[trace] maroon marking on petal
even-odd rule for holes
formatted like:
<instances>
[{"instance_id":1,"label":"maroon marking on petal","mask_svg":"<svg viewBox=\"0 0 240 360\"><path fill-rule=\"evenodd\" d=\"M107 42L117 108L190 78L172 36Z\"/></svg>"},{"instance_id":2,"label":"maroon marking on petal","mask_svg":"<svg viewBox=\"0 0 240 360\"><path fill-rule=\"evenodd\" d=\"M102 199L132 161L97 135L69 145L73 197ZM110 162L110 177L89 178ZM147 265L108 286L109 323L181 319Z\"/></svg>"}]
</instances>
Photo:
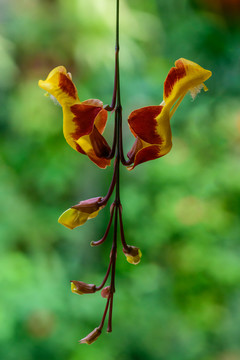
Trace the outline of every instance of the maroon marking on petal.
<instances>
[{"instance_id":1,"label":"maroon marking on petal","mask_svg":"<svg viewBox=\"0 0 240 360\"><path fill-rule=\"evenodd\" d=\"M108 144L104 137L100 134L96 127L94 126L93 130L89 137L95 154L96 154L97 157L102 158L107 158L111 151L111 149Z\"/></svg>"},{"instance_id":2,"label":"maroon marking on petal","mask_svg":"<svg viewBox=\"0 0 240 360\"><path fill-rule=\"evenodd\" d=\"M141 139L151 144L161 144L161 139L156 129L157 125L156 117L161 113L163 106L149 106L133 111L130 115L128 121L130 126L136 135Z\"/></svg>"},{"instance_id":3,"label":"maroon marking on petal","mask_svg":"<svg viewBox=\"0 0 240 360\"><path fill-rule=\"evenodd\" d=\"M65 74L61 73L59 75L59 86L63 92L64 92L74 99L78 98L77 97L77 92L75 87L73 83Z\"/></svg>"},{"instance_id":4,"label":"maroon marking on petal","mask_svg":"<svg viewBox=\"0 0 240 360\"><path fill-rule=\"evenodd\" d=\"M164 96L167 98L171 93L175 83L185 76L186 76L186 71L183 62L179 60L176 65L178 66L176 67L171 68L166 79L164 83Z\"/></svg>"},{"instance_id":5,"label":"maroon marking on petal","mask_svg":"<svg viewBox=\"0 0 240 360\"><path fill-rule=\"evenodd\" d=\"M76 150L80 153L86 155L85 151L82 149L78 143L75 143L76 147Z\"/></svg>"},{"instance_id":6,"label":"maroon marking on petal","mask_svg":"<svg viewBox=\"0 0 240 360\"><path fill-rule=\"evenodd\" d=\"M155 145L147 147L146 147L139 151L136 155L133 168L134 167L144 162L155 159L161 157L159 154L159 150L160 150L159 146Z\"/></svg>"},{"instance_id":7,"label":"maroon marking on petal","mask_svg":"<svg viewBox=\"0 0 240 360\"><path fill-rule=\"evenodd\" d=\"M70 111L76 116L72 119L75 124L76 128L74 132L70 134L73 138L73 139L77 140L81 137L85 135L89 135L92 132L94 124L95 119L97 115L101 109L101 107L97 107L89 105L76 104L72 106L71 105Z\"/></svg>"}]
</instances>

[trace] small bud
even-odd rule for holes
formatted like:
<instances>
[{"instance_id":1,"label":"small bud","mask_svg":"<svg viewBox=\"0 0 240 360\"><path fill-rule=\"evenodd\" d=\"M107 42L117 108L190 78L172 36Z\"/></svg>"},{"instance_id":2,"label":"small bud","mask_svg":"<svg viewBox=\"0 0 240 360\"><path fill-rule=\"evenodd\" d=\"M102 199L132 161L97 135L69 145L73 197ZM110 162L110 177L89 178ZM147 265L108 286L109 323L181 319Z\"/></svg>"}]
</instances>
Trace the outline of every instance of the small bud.
<instances>
[{"instance_id":1,"label":"small bud","mask_svg":"<svg viewBox=\"0 0 240 360\"><path fill-rule=\"evenodd\" d=\"M101 292L101 296L104 298L108 298L110 291L110 286L106 286L108 287L104 287Z\"/></svg>"},{"instance_id":2,"label":"small bud","mask_svg":"<svg viewBox=\"0 0 240 360\"><path fill-rule=\"evenodd\" d=\"M128 248L127 249L123 248L123 251L126 257L126 260L130 263L136 265L140 262L142 255L142 253L140 249L134 246L128 246Z\"/></svg>"},{"instance_id":3,"label":"small bud","mask_svg":"<svg viewBox=\"0 0 240 360\"><path fill-rule=\"evenodd\" d=\"M71 290L72 292L80 295L94 293L96 292L96 285L92 284L87 284L83 282L79 281L71 281Z\"/></svg>"},{"instance_id":4,"label":"small bud","mask_svg":"<svg viewBox=\"0 0 240 360\"><path fill-rule=\"evenodd\" d=\"M96 341L97 339L101 334L101 330L98 328L96 328L84 338L79 341L80 345L81 344L85 343L89 345Z\"/></svg>"}]
</instances>

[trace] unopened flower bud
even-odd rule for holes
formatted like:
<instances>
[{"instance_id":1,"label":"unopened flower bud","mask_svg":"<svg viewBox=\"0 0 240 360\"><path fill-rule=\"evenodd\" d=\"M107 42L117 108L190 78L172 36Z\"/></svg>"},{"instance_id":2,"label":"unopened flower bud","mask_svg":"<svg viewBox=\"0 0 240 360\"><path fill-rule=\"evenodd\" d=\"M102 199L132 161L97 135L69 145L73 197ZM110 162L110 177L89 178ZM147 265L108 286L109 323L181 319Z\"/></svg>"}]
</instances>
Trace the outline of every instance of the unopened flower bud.
<instances>
[{"instance_id":1,"label":"unopened flower bud","mask_svg":"<svg viewBox=\"0 0 240 360\"><path fill-rule=\"evenodd\" d=\"M74 229L75 228L82 225L88 220L96 217L101 209L106 205L99 205L99 201L103 198L101 197L95 197L97 198L93 198L86 200L82 201L78 204L73 206L69 209L67 210L59 217L58 222L70 229Z\"/></svg>"},{"instance_id":2,"label":"unopened flower bud","mask_svg":"<svg viewBox=\"0 0 240 360\"><path fill-rule=\"evenodd\" d=\"M84 343L88 344L89 345L96 341L97 339L101 334L101 330L98 328L96 328L84 338L79 341L79 343L83 344Z\"/></svg>"},{"instance_id":3,"label":"unopened flower bud","mask_svg":"<svg viewBox=\"0 0 240 360\"><path fill-rule=\"evenodd\" d=\"M110 286L106 286L108 287L104 287L101 292L101 296L104 298L108 298L110 291Z\"/></svg>"},{"instance_id":4,"label":"unopened flower bud","mask_svg":"<svg viewBox=\"0 0 240 360\"><path fill-rule=\"evenodd\" d=\"M136 265L140 262L142 255L142 253L140 249L134 246L128 246L128 248L127 249L123 248L123 251L126 257L126 260L130 263Z\"/></svg>"},{"instance_id":5,"label":"unopened flower bud","mask_svg":"<svg viewBox=\"0 0 240 360\"><path fill-rule=\"evenodd\" d=\"M80 295L85 294L95 293L96 291L96 285L92 284L87 284L83 282L79 281L71 281L71 290L72 292Z\"/></svg>"}]
</instances>

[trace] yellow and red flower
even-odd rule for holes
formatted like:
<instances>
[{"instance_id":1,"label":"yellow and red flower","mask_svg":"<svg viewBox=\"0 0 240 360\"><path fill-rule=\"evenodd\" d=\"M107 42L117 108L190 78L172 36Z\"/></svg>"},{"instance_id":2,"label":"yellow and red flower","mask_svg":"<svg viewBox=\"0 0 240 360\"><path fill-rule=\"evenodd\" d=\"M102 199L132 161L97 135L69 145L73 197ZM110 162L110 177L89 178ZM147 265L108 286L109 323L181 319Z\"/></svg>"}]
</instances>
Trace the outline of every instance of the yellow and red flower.
<instances>
[{"instance_id":1,"label":"yellow and red flower","mask_svg":"<svg viewBox=\"0 0 240 360\"><path fill-rule=\"evenodd\" d=\"M58 66L51 71L45 81L41 80L39 82L40 87L52 95L59 103L62 107L63 111L63 133L68 144L77 151L88 156L91 160L101 168L106 168L110 163L108 156L111 150L106 140L102 135L107 121L107 111L103 107L103 103L97 99L91 99L81 102L79 99L78 94L70 73L69 74L64 66Z\"/></svg>"},{"instance_id":2,"label":"yellow and red flower","mask_svg":"<svg viewBox=\"0 0 240 360\"><path fill-rule=\"evenodd\" d=\"M96 217L101 209L106 205L99 205L99 201L103 198L99 197L95 197L97 198L93 198L86 200L82 201L78 204L72 207L67 210L59 217L58 222L60 223L71 230L77 227L82 225L88 220Z\"/></svg>"},{"instance_id":3,"label":"yellow and red flower","mask_svg":"<svg viewBox=\"0 0 240 360\"><path fill-rule=\"evenodd\" d=\"M158 106L147 106L134 111L129 116L128 121L130 129L136 139L132 149L128 152L128 157L133 163L133 165L128 167L129 170L142 163L151 160L164 156L171 150L172 144L172 136L170 124L170 119L189 90L193 98L199 93L202 88L206 91L208 90L204 83L212 74L210 70L206 70L194 62L182 58L175 61L175 66L169 72L164 84L164 89L163 102Z\"/></svg>"}]
</instances>

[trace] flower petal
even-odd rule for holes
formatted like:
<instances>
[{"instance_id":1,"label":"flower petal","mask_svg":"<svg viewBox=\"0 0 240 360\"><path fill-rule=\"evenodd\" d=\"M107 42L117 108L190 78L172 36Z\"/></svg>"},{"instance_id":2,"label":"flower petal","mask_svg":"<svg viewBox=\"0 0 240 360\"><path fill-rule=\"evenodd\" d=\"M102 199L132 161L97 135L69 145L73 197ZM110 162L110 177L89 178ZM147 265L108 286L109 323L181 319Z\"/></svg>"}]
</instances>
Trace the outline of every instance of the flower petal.
<instances>
[{"instance_id":1,"label":"flower petal","mask_svg":"<svg viewBox=\"0 0 240 360\"><path fill-rule=\"evenodd\" d=\"M95 120L98 114L102 109L99 107L92 106L90 105L77 104L72 106L71 105L70 111L71 109L71 117L65 117L64 120L64 131L67 136L71 136L74 140L78 140L81 136L88 135L93 131L94 123Z\"/></svg>"},{"instance_id":2,"label":"flower petal","mask_svg":"<svg viewBox=\"0 0 240 360\"><path fill-rule=\"evenodd\" d=\"M89 99L84 101L80 104L92 105L91 106L101 107L101 110L98 114L96 118L94 123L99 132L102 134L105 128L108 116L108 112L104 109L103 108L103 102L97 99Z\"/></svg>"},{"instance_id":3,"label":"flower petal","mask_svg":"<svg viewBox=\"0 0 240 360\"><path fill-rule=\"evenodd\" d=\"M82 212L79 211L71 208L67 210L59 217L58 222L65 226L66 227L72 230L74 228L82 225L88 220L89 214Z\"/></svg>"},{"instance_id":4,"label":"flower petal","mask_svg":"<svg viewBox=\"0 0 240 360\"><path fill-rule=\"evenodd\" d=\"M136 135L144 141L150 144L161 144L161 138L158 131L158 123L156 119L162 111L163 106L147 106L149 107L144 107L134 111L129 115L128 122L130 127Z\"/></svg>"},{"instance_id":5,"label":"flower petal","mask_svg":"<svg viewBox=\"0 0 240 360\"><path fill-rule=\"evenodd\" d=\"M107 118L107 112L102 108L90 105L80 103L72 106L68 112L68 109L64 110L64 135L68 143L76 150L89 156L90 159L101 168L104 168L109 165L112 161L107 158L111 150L105 139L100 133L103 132ZM100 132L97 127L97 126L100 127ZM96 127L95 122L98 122Z\"/></svg>"},{"instance_id":6,"label":"flower petal","mask_svg":"<svg viewBox=\"0 0 240 360\"><path fill-rule=\"evenodd\" d=\"M169 112L165 110L165 106L150 106L136 110L130 114L129 119L129 123L131 131L137 136L136 140L132 148L127 155L130 160L134 162L133 166L128 167L129 170L132 170L135 166L147 161L155 159L167 154L170 150L172 145L171 139L172 139L170 124Z\"/></svg>"},{"instance_id":7,"label":"flower petal","mask_svg":"<svg viewBox=\"0 0 240 360\"><path fill-rule=\"evenodd\" d=\"M94 123L100 134L102 134L104 131L106 124L108 116L108 112L104 109L102 109L98 114L96 118Z\"/></svg>"},{"instance_id":8,"label":"flower petal","mask_svg":"<svg viewBox=\"0 0 240 360\"><path fill-rule=\"evenodd\" d=\"M147 161L156 159L162 156L161 154L160 156L160 149L159 145L150 145L145 147L144 147L135 154L134 163L132 166L127 167L128 170L132 170L133 169L138 165Z\"/></svg>"},{"instance_id":9,"label":"flower petal","mask_svg":"<svg viewBox=\"0 0 240 360\"><path fill-rule=\"evenodd\" d=\"M107 158L111 151L111 149L108 144L104 138L99 132L95 126L94 125L92 133L90 135L82 136L77 142L77 143L84 152L89 156L92 161L96 163L99 167L104 168L109 165L110 165L111 160L107 159Z\"/></svg>"},{"instance_id":10,"label":"flower petal","mask_svg":"<svg viewBox=\"0 0 240 360\"><path fill-rule=\"evenodd\" d=\"M80 102L78 97L76 88L71 79L71 77L64 66L58 66L51 71L45 81L39 80L39 86L54 96L61 105L62 106L77 103L75 102Z\"/></svg>"},{"instance_id":11,"label":"flower petal","mask_svg":"<svg viewBox=\"0 0 240 360\"><path fill-rule=\"evenodd\" d=\"M164 86L164 94L163 98L165 102L167 107L172 107L179 97L186 94L189 91L197 87L202 84L212 75L211 71L206 70L199 65L191 61L187 60L183 58L179 58L175 63L175 67L171 68L165 81Z\"/></svg>"}]
</instances>

